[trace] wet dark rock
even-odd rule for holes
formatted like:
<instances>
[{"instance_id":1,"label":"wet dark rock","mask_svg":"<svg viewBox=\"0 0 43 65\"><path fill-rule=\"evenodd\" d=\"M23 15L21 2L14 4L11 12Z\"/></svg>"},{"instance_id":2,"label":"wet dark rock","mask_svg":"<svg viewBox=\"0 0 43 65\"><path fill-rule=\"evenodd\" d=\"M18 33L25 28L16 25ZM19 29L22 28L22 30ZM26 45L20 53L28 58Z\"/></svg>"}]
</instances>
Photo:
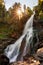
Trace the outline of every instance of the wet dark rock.
<instances>
[{"instance_id":1,"label":"wet dark rock","mask_svg":"<svg viewBox=\"0 0 43 65\"><path fill-rule=\"evenodd\" d=\"M9 59L4 55L0 55L0 65L8 65L9 63Z\"/></svg>"},{"instance_id":2,"label":"wet dark rock","mask_svg":"<svg viewBox=\"0 0 43 65\"><path fill-rule=\"evenodd\" d=\"M39 65L43 65L43 61L42 63Z\"/></svg>"},{"instance_id":3,"label":"wet dark rock","mask_svg":"<svg viewBox=\"0 0 43 65\"><path fill-rule=\"evenodd\" d=\"M35 55L34 53L34 57L37 61L38 59L42 65L43 61L43 47L39 49L38 49L36 53Z\"/></svg>"},{"instance_id":4,"label":"wet dark rock","mask_svg":"<svg viewBox=\"0 0 43 65\"><path fill-rule=\"evenodd\" d=\"M11 39L0 39L0 54L2 54L3 53L5 48L9 45L14 43L15 40Z\"/></svg>"},{"instance_id":5,"label":"wet dark rock","mask_svg":"<svg viewBox=\"0 0 43 65\"><path fill-rule=\"evenodd\" d=\"M37 51L37 49L43 47L43 19L38 19L38 18L36 18L38 16L35 14L35 16L34 16L34 21L33 21L33 30L36 30L36 31L34 31L34 34L36 32L36 34L35 35L37 35L37 40L35 39L36 41L34 42L34 39L33 42L36 44L34 45L34 49ZM36 42L38 40L38 42ZM35 49L36 48L36 49Z\"/></svg>"},{"instance_id":6,"label":"wet dark rock","mask_svg":"<svg viewBox=\"0 0 43 65\"><path fill-rule=\"evenodd\" d=\"M18 57L17 56L17 61L20 60L21 60L22 54L24 50L26 42L26 36L25 36L22 42L21 43L21 44Z\"/></svg>"}]
</instances>

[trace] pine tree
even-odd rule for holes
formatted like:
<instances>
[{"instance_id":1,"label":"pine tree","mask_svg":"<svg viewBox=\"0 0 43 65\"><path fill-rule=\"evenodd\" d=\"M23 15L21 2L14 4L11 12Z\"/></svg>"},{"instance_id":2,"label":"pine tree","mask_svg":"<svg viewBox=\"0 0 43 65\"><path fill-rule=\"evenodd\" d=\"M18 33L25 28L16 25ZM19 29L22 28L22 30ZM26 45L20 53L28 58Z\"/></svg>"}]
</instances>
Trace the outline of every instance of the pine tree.
<instances>
[{"instance_id":1,"label":"pine tree","mask_svg":"<svg viewBox=\"0 0 43 65\"><path fill-rule=\"evenodd\" d=\"M35 14L37 19L43 19L43 0L38 0L38 5L34 7L35 13L37 14Z\"/></svg>"},{"instance_id":2,"label":"pine tree","mask_svg":"<svg viewBox=\"0 0 43 65\"><path fill-rule=\"evenodd\" d=\"M3 0L0 0L0 21L1 23L4 19L5 15L5 4Z\"/></svg>"},{"instance_id":3,"label":"pine tree","mask_svg":"<svg viewBox=\"0 0 43 65\"><path fill-rule=\"evenodd\" d=\"M43 19L43 0L39 0L39 4L38 2L39 8L39 18L42 19Z\"/></svg>"}]
</instances>

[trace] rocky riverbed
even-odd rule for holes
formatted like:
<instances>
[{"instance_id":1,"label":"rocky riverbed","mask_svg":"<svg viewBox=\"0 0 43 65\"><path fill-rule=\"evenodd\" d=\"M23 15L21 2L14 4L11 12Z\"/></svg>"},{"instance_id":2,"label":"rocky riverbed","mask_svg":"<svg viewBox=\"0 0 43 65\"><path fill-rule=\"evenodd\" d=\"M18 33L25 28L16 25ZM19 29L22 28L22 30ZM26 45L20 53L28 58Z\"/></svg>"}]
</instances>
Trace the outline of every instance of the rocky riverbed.
<instances>
[{"instance_id":1,"label":"rocky riverbed","mask_svg":"<svg viewBox=\"0 0 43 65\"><path fill-rule=\"evenodd\" d=\"M18 61L20 62L17 62L9 65L39 65L41 63L38 61L34 61L33 63L33 60L30 64L28 60L28 62L22 61L24 62Z\"/></svg>"},{"instance_id":2,"label":"rocky riverbed","mask_svg":"<svg viewBox=\"0 0 43 65\"><path fill-rule=\"evenodd\" d=\"M41 48L37 50L36 54L33 54L33 56L28 56L28 55L24 57L24 60L22 61L18 61L11 63L9 63L9 60L6 56L2 55L0 57L0 64L3 65L43 65L43 48Z\"/></svg>"}]
</instances>

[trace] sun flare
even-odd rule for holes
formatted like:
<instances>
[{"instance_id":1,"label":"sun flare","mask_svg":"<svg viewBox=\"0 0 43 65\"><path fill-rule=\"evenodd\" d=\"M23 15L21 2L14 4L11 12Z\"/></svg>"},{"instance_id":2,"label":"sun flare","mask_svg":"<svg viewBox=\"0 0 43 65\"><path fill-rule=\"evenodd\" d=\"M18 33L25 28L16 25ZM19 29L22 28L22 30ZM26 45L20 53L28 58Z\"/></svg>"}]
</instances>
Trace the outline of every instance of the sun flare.
<instances>
[{"instance_id":1,"label":"sun flare","mask_svg":"<svg viewBox=\"0 0 43 65\"><path fill-rule=\"evenodd\" d=\"M21 15L21 10L17 10L17 14L20 15Z\"/></svg>"},{"instance_id":2,"label":"sun flare","mask_svg":"<svg viewBox=\"0 0 43 65\"><path fill-rule=\"evenodd\" d=\"M19 9L17 10L17 14L20 20L22 17L22 11L23 10Z\"/></svg>"}]
</instances>

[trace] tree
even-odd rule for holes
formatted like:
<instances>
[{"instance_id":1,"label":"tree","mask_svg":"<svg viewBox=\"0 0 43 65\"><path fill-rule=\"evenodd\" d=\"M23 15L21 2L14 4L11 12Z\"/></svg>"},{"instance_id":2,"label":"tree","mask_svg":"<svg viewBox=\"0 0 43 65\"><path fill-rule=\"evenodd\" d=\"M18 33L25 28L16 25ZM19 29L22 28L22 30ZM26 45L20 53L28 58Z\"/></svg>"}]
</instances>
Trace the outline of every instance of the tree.
<instances>
[{"instance_id":1,"label":"tree","mask_svg":"<svg viewBox=\"0 0 43 65\"><path fill-rule=\"evenodd\" d=\"M0 22L4 21L5 13L6 9L5 8L5 4L3 0L0 0Z\"/></svg>"},{"instance_id":2,"label":"tree","mask_svg":"<svg viewBox=\"0 0 43 65\"><path fill-rule=\"evenodd\" d=\"M24 28L24 26L27 21L32 14L33 13L31 9L28 7L26 9L26 5L24 5L24 9L23 10L24 10L26 11L22 11L22 7L23 6L19 3L15 3L12 7L11 9L10 7L8 11L10 15L10 22L9 22L11 25L12 30L13 28L13 32L12 36L15 38L20 36L21 35ZM22 18L21 15L20 15L21 13L22 14ZM20 20L19 18L19 14L20 16ZM16 36L15 37L15 35L16 35Z\"/></svg>"},{"instance_id":3,"label":"tree","mask_svg":"<svg viewBox=\"0 0 43 65\"><path fill-rule=\"evenodd\" d=\"M34 8L36 15L37 19L43 19L43 0L38 0L38 5L34 7Z\"/></svg>"}]
</instances>

